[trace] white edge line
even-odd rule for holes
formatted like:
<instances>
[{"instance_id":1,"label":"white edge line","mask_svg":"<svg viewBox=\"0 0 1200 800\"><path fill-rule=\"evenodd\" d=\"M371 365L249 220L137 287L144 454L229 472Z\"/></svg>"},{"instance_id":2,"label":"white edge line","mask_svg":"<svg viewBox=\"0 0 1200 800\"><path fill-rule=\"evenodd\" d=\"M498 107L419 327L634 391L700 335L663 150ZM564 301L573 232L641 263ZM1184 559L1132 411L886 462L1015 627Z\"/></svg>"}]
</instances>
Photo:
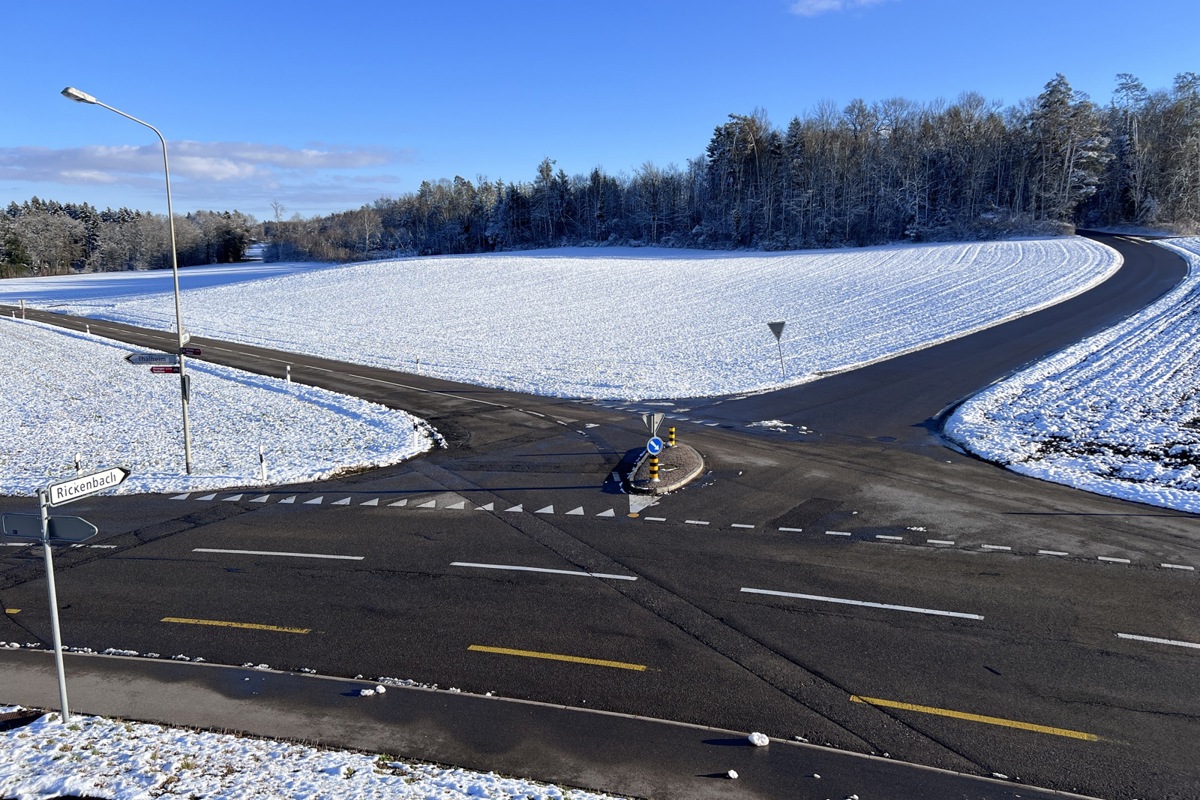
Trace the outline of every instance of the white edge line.
<instances>
[{"instance_id":1,"label":"white edge line","mask_svg":"<svg viewBox=\"0 0 1200 800\"><path fill-rule=\"evenodd\" d=\"M777 530L785 532L803 532L803 528L789 527L781 527Z\"/></svg>"},{"instance_id":2,"label":"white edge line","mask_svg":"<svg viewBox=\"0 0 1200 800\"><path fill-rule=\"evenodd\" d=\"M192 552L205 553L274 556L344 560L354 560L359 561L364 560L364 556L355 556L286 552L242 550L202 548L194 548Z\"/></svg>"},{"instance_id":3,"label":"white edge line","mask_svg":"<svg viewBox=\"0 0 1200 800\"><path fill-rule=\"evenodd\" d=\"M710 524L708 521L696 520L686 520L684 524L699 525L706 526Z\"/></svg>"},{"instance_id":4,"label":"white edge line","mask_svg":"<svg viewBox=\"0 0 1200 800\"><path fill-rule=\"evenodd\" d=\"M1169 563L1162 563L1160 566L1163 568L1180 570L1195 571L1195 567L1186 565L1182 565Z\"/></svg>"},{"instance_id":5,"label":"white edge line","mask_svg":"<svg viewBox=\"0 0 1200 800\"><path fill-rule=\"evenodd\" d=\"M746 529L753 529L755 526L751 524L736 523L732 523L731 527L735 528Z\"/></svg>"},{"instance_id":6,"label":"white edge line","mask_svg":"<svg viewBox=\"0 0 1200 800\"><path fill-rule=\"evenodd\" d=\"M848 532L838 531L831 531L827 530L824 535L847 537L851 537L852 533Z\"/></svg>"},{"instance_id":7,"label":"white edge line","mask_svg":"<svg viewBox=\"0 0 1200 800\"><path fill-rule=\"evenodd\" d=\"M1130 564L1131 560L1129 559L1113 557L1102 556L1098 556L1098 560L1107 562L1116 563Z\"/></svg>"},{"instance_id":8,"label":"white edge line","mask_svg":"<svg viewBox=\"0 0 1200 800\"><path fill-rule=\"evenodd\" d=\"M573 570L565 570L508 565L489 564L466 562L452 562L451 566L486 569L523 571L589 577L606 579L636 581L637 576L629 576Z\"/></svg>"},{"instance_id":9,"label":"white edge line","mask_svg":"<svg viewBox=\"0 0 1200 800\"><path fill-rule=\"evenodd\" d=\"M1059 556L1067 556L1070 554L1065 551L1041 550L1037 550L1038 554L1044 555Z\"/></svg>"},{"instance_id":10,"label":"white edge line","mask_svg":"<svg viewBox=\"0 0 1200 800\"><path fill-rule=\"evenodd\" d=\"M665 522L667 518L658 517L654 517L648 516L643 518L644 521L657 522Z\"/></svg>"},{"instance_id":11,"label":"white edge line","mask_svg":"<svg viewBox=\"0 0 1200 800\"><path fill-rule=\"evenodd\" d=\"M951 617L980 620L985 619L982 615L888 604L804 594L749 588L742 588L740 592L802 599L882 609Z\"/></svg>"},{"instance_id":12,"label":"white edge line","mask_svg":"<svg viewBox=\"0 0 1200 800\"><path fill-rule=\"evenodd\" d=\"M954 545L957 543L955 541L947 540L931 539L927 539L927 544L942 545Z\"/></svg>"},{"instance_id":13,"label":"white edge line","mask_svg":"<svg viewBox=\"0 0 1200 800\"><path fill-rule=\"evenodd\" d=\"M877 534L875 538L880 540L891 541L897 541L901 542L904 540L904 536L885 535L881 535Z\"/></svg>"},{"instance_id":14,"label":"white edge line","mask_svg":"<svg viewBox=\"0 0 1200 800\"><path fill-rule=\"evenodd\" d=\"M1143 636L1123 633L1118 633L1115 635L1119 638L1149 643L1162 644L1198 649L1200 649L1200 643L1194 643L1177 640Z\"/></svg>"}]
</instances>

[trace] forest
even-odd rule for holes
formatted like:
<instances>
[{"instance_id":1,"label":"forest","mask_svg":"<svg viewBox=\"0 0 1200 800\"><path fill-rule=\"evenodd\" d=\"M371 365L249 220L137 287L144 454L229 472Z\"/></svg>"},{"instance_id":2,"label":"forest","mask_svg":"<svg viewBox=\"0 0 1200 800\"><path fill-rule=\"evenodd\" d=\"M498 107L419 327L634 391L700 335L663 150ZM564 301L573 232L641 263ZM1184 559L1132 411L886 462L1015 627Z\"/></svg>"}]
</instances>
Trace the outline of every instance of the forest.
<instances>
[{"instance_id":1,"label":"forest","mask_svg":"<svg viewBox=\"0 0 1200 800\"><path fill-rule=\"evenodd\" d=\"M1099 106L1057 74L1037 97L1007 108L973 93L924 105L898 98L872 103L857 99L841 109L828 102L778 128L762 110L733 115L715 128L705 151L681 166L646 163L629 174L611 175L598 168L570 177L546 157L530 182L449 179L422 183L417 191L328 216L284 218L286 209L276 202L273 219L260 222L237 212L199 212L176 218L180 265L238 261L252 241L263 242L266 259L336 261L405 255L454 254L573 245L625 244L718 249L753 248L770 250L859 246L894 242L947 241L1069 231L1077 227L1137 227L1185 233L1200 232L1200 74L1184 72L1169 89L1149 90L1133 75L1119 74L1110 104ZM0 212L0 276L169 267L165 217L126 210L99 212L89 206L64 205L35 199Z\"/></svg>"}]
</instances>

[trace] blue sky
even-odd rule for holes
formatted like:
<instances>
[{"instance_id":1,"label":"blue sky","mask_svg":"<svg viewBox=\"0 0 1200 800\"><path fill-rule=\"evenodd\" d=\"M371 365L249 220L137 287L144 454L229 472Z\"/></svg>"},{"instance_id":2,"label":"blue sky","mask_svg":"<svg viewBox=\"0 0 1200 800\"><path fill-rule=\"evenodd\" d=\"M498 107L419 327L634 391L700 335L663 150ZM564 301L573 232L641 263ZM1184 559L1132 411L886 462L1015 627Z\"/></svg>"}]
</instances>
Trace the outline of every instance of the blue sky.
<instances>
[{"instance_id":1,"label":"blue sky","mask_svg":"<svg viewBox=\"0 0 1200 800\"><path fill-rule=\"evenodd\" d=\"M0 204L38 197L166 213L159 144L152 132L97 106L69 102L58 94L68 84L159 128L168 140L175 211L237 209L266 220L277 200L287 216L331 213L417 190L421 181L455 177L529 181L544 156L573 176L599 166L612 174L630 174L647 161L666 167L701 155L713 131L728 115L763 108L777 127L827 101L841 108L857 97L872 102L901 96L922 103L974 91L1008 106L1036 96L1058 72L1099 103L1108 103L1117 73L1132 72L1150 89L1167 89L1177 73L1200 70L1200 5L1193 0L685 0L410 0L322 2L203 1L195 3L54 1L6 3L3 20L7 77L0 86Z\"/></svg>"}]
</instances>

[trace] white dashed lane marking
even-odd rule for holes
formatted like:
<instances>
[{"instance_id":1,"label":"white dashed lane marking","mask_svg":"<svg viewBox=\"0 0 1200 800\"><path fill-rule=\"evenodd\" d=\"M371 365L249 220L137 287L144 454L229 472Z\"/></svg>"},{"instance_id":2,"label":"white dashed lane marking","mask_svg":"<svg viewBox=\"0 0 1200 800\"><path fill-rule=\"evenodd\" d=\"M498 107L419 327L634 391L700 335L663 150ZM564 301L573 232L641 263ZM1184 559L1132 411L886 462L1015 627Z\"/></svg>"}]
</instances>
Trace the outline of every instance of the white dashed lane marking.
<instances>
[{"instance_id":1,"label":"white dashed lane marking","mask_svg":"<svg viewBox=\"0 0 1200 800\"><path fill-rule=\"evenodd\" d=\"M410 503L410 497L386 504L390 508L404 507L447 510L465 510L472 507L466 500L460 499L440 506L436 498L422 500L418 503ZM901 535L857 533L850 531L825 530L824 535L853 541L859 534L863 539L870 538L881 543L906 544L906 537ZM726 523L692 519L676 519L674 523L701 527L722 526L738 530L757 530L757 524L740 522ZM960 545L965 548L977 548L984 551L1018 554L1012 546L986 543L975 545ZM324 505L324 495L303 501L297 494L276 501L281 504ZM227 502L267 503L274 495L265 494L246 501L244 493L221 498ZM169 497L173 501L191 499L203 502L216 500L217 492L193 497L193 493L183 493ZM957 540L928 538L923 542L939 549L959 547ZM1112 564L1133 565L1134 559L1114 556L1094 556L1096 561ZM1159 568L1187 572L1196 572L1196 566L1161 561ZM1036 554L1042 556L1067 557L1071 555L1068 551L1037 549ZM578 506L569 511L562 512L562 516L588 516L591 512L583 506ZM666 516L643 516L640 521L661 524L671 522ZM611 519L619 516L614 508L609 508L596 513L594 517ZM531 513L547 515L558 515L553 504L538 509ZM379 507L384 500L378 497L359 502L360 506ZM785 533L803 533L805 528L781 526L774 530ZM524 504L519 503L503 510L512 513L527 513ZM474 506L474 510L496 512L495 502ZM348 496L329 505L347 506L355 503L355 498ZM925 531L925 527L909 527L908 530ZM632 512L642 510L630 507ZM629 515L638 519L638 513Z\"/></svg>"},{"instance_id":2,"label":"white dashed lane marking","mask_svg":"<svg viewBox=\"0 0 1200 800\"><path fill-rule=\"evenodd\" d=\"M575 576L590 577L604 579L633 581L637 580L636 576L631 576L601 573L596 573L585 571L542 568L523 566L490 564L467 562L452 562L451 566L482 569L531 572Z\"/></svg>"},{"instance_id":3,"label":"white dashed lane marking","mask_svg":"<svg viewBox=\"0 0 1200 800\"><path fill-rule=\"evenodd\" d=\"M968 613L880 603L874 602L771 590L748 588L742 588L740 592L756 594L808 600L836 604L840 604L940 616L979 620L985 619L982 615Z\"/></svg>"},{"instance_id":4,"label":"white dashed lane marking","mask_svg":"<svg viewBox=\"0 0 1200 800\"><path fill-rule=\"evenodd\" d=\"M1168 645L1196 649L1200 649L1200 643L1195 643L1184 641L1152 637L1123 633L1118 633L1115 635L1119 638L1141 642Z\"/></svg>"}]
</instances>

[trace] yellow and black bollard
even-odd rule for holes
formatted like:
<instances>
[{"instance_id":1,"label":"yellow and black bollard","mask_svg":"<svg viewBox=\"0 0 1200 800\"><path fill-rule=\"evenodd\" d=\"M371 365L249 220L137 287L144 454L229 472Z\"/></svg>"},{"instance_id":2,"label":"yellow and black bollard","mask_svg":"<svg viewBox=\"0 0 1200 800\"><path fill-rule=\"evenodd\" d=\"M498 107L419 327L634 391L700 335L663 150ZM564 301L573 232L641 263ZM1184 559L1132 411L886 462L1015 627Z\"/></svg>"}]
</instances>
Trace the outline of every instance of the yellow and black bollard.
<instances>
[{"instance_id":1,"label":"yellow and black bollard","mask_svg":"<svg viewBox=\"0 0 1200 800\"><path fill-rule=\"evenodd\" d=\"M670 426L668 430L668 436L667 447L676 447L676 429L674 426Z\"/></svg>"},{"instance_id":2,"label":"yellow and black bollard","mask_svg":"<svg viewBox=\"0 0 1200 800\"><path fill-rule=\"evenodd\" d=\"M659 460L657 456L651 456L649 466L649 480L652 482L659 482Z\"/></svg>"}]
</instances>

